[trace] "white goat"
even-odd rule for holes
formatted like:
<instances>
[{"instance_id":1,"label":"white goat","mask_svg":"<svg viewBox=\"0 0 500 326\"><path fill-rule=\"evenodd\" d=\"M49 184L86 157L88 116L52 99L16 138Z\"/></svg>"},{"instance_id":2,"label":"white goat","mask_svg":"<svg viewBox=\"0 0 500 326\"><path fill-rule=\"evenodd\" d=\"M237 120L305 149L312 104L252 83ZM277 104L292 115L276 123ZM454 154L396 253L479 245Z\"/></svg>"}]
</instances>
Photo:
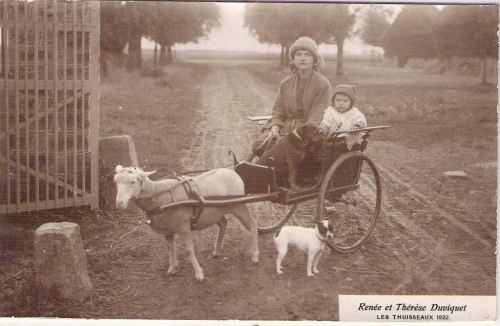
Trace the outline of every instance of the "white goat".
<instances>
[{"instance_id":1,"label":"white goat","mask_svg":"<svg viewBox=\"0 0 500 326\"><path fill-rule=\"evenodd\" d=\"M204 229L215 224L220 228L213 253L214 258L219 256L223 246L227 224L226 215L230 214L236 216L251 235L251 259L254 264L258 263L259 257L257 228L256 224L251 218L245 204L236 204L220 207L205 207L192 228L192 220L194 212L193 206L183 205L167 209L160 213L150 215L151 226L155 232L164 234L168 244L170 265L167 274L173 274L177 273L178 263L175 251L174 234L178 234L183 239L189 253L189 257L194 270L196 279L201 282L204 278L203 271L195 257L191 231ZM121 209L126 209L130 200L134 201L140 208L147 212L166 204L177 201L181 201L189 198L185 188L178 179L165 179L157 181L151 181L148 177L156 171L146 172L138 168L132 167L125 168L118 164L114 180L117 187L116 206ZM213 170L192 178L195 185L199 190L199 194L204 197L211 196L221 196L244 195L244 183L237 173L229 169L222 168Z\"/></svg>"}]
</instances>

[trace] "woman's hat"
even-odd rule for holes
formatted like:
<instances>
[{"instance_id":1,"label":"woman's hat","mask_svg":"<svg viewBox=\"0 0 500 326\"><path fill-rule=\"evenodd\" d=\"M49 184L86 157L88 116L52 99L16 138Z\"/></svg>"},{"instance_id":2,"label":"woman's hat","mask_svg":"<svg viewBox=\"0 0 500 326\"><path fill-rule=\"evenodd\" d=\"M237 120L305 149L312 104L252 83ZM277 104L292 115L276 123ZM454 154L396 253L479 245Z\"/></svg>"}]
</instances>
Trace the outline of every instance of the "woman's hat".
<instances>
[{"instance_id":1,"label":"woman's hat","mask_svg":"<svg viewBox=\"0 0 500 326\"><path fill-rule=\"evenodd\" d=\"M334 87L332 91L333 92L332 99L333 100L334 99L336 94L341 93L342 93L350 97L352 103L353 105L356 101L356 90L355 86L351 85L338 85Z\"/></svg>"},{"instance_id":2,"label":"woman's hat","mask_svg":"<svg viewBox=\"0 0 500 326\"><path fill-rule=\"evenodd\" d=\"M322 66L323 64L323 60L321 56L320 56L318 52L318 48L317 44L314 40L309 37L299 37L293 44L290 48L289 52L289 56L292 61L294 58L295 52L299 50L307 50L313 55L315 63L317 63Z\"/></svg>"}]
</instances>

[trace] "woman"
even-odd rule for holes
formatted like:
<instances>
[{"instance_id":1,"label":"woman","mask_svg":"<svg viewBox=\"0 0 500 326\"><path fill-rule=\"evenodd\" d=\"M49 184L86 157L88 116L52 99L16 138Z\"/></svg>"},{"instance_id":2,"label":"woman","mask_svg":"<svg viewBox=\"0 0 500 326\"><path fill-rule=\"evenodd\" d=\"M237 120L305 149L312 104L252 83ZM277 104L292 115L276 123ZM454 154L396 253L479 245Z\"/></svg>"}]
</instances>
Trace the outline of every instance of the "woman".
<instances>
[{"instance_id":1,"label":"woman","mask_svg":"<svg viewBox=\"0 0 500 326\"><path fill-rule=\"evenodd\" d=\"M300 37L292 45L289 52L292 74L283 79L280 85L279 90L272 109L272 117L269 124L271 128L270 136L276 138L287 134L306 122L311 122L318 126L322 119L324 111L328 106L332 93L332 89L328 79L318 72L320 67L324 63L318 52L316 41L308 37ZM260 156L266 146L262 143L271 137L268 135L256 141L252 147L256 155Z\"/></svg>"}]
</instances>

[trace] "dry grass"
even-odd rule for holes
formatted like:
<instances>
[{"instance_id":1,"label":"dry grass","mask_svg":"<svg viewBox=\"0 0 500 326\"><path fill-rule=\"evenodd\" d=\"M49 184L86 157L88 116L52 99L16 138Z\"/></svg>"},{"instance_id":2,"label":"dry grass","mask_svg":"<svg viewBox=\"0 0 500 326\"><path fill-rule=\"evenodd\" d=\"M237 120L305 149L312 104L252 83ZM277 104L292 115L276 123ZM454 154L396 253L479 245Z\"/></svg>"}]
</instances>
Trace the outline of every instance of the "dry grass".
<instances>
[{"instance_id":1,"label":"dry grass","mask_svg":"<svg viewBox=\"0 0 500 326\"><path fill-rule=\"evenodd\" d=\"M133 139L138 151L139 164L163 174L182 170L178 163L179 157L170 155L172 153L178 153L188 148L192 137L194 123L199 119L199 108L200 102L198 84L206 76L207 68L201 64L177 64L160 70L147 67L140 72L130 73L124 70L116 69L113 76L108 79L104 79L101 88L101 136L129 134ZM150 71L156 71L152 77Z\"/></svg>"},{"instance_id":2,"label":"dry grass","mask_svg":"<svg viewBox=\"0 0 500 326\"><path fill-rule=\"evenodd\" d=\"M13 241L14 247L5 246L6 241L0 241L0 316L47 316L93 318L105 316L109 318L135 318L139 315L148 317L144 304L151 301L147 286L158 288L165 277L154 273L164 265L164 254L148 252L149 244L162 239L143 224L141 214L124 214L116 212L94 212L71 210L13 217L7 222L18 221L16 225L24 230L33 230L44 222L73 221L80 224L94 288L93 299L81 305L53 301L43 302L38 298L35 286L32 240L28 235L21 243ZM370 124L389 124L393 128L373 136L380 140L389 140L409 147L426 148L434 143L449 144L450 150L474 149L485 155L483 159L496 161L496 88L479 87L480 78L428 75L416 69L402 69L358 62L346 62L346 76L335 76L334 64L329 62L325 74L333 84L352 83L358 87L359 98L358 105L366 114ZM142 71L131 73L121 69L112 69L112 75L101 82L101 136L130 134L135 142L141 166L157 170L159 175L183 170L179 163L183 149L189 149L196 123L200 118L200 94L198 86L209 71L204 64L178 63L159 71L148 67ZM245 63L264 85L275 91L285 74L284 70L271 63L260 61L252 63L245 59ZM150 308L170 306L174 310L182 306L184 299L174 302L168 292L158 298ZM168 280L173 287L184 288L183 278L172 278ZM144 270L144 257L153 257L148 263L155 266ZM136 302L135 308L127 310L129 302ZM484 185L484 179L477 181ZM136 241L128 241L133 236Z\"/></svg>"}]
</instances>

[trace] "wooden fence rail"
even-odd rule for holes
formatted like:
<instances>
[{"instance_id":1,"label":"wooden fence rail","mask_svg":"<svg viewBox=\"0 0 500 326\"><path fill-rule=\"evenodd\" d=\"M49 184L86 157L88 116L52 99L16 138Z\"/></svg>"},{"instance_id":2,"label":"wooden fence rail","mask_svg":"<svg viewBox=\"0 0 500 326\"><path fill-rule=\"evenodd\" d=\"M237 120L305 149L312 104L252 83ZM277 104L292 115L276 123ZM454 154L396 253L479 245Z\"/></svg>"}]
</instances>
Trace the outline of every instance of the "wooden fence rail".
<instances>
[{"instance_id":1,"label":"wooden fence rail","mask_svg":"<svg viewBox=\"0 0 500 326\"><path fill-rule=\"evenodd\" d=\"M78 0L1 0L0 5L0 214L10 214L38 210L89 205L96 209L98 202L98 159L99 103L98 92L99 74L98 70L99 42L99 5L98 1Z\"/></svg>"}]
</instances>

